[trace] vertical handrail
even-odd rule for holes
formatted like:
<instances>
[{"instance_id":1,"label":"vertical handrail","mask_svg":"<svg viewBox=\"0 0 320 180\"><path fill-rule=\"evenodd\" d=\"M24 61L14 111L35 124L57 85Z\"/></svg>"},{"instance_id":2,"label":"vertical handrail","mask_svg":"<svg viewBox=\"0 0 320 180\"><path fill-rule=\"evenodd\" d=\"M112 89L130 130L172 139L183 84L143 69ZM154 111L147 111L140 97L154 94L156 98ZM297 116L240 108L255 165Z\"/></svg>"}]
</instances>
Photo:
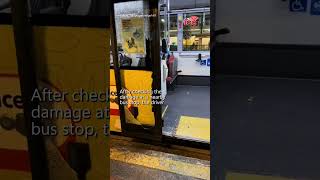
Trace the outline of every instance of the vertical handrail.
<instances>
[{"instance_id":1,"label":"vertical handrail","mask_svg":"<svg viewBox=\"0 0 320 180\"><path fill-rule=\"evenodd\" d=\"M124 134L126 130L126 121L124 105L121 103L119 102L121 101L119 97L121 94L122 85L121 78L120 66L118 56L117 42L116 35L115 13L114 6L115 0L112 0L111 8L111 12L110 16L111 20L110 19L111 25L111 36L112 52L115 77L117 94L118 98L117 97L118 102L120 115L121 127L121 128Z\"/></svg>"},{"instance_id":2,"label":"vertical handrail","mask_svg":"<svg viewBox=\"0 0 320 180\"><path fill-rule=\"evenodd\" d=\"M24 117L26 122L28 149L30 159L31 171L33 180L45 180L49 179L48 167L45 144L42 136L32 136L32 122L34 125L41 126L40 119L33 118L31 113L33 109L36 109L40 102L35 101L31 101L34 91L38 87L37 82L35 67L35 56L33 52L34 50L32 25L31 24L28 17L29 12L28 9L28 4L27 0L11 0L12 20L14 32L16 50L16 54L18 66L18 70L20 79L20 85L23 102Z\"/></svg>"},{"instance_id":3,"label":"vertical handrail","mask_svg":"<svg viewBox=\"0 0 320 180\"><path fill-rule=\"evenodd\" d=\"M151 27L150 27L152 31L151 34L151 57L153 62L152 63L152 77L153 79L152 84L152 88L153 92L155 90L160 91L161 89L161 69L160 48L160 35L159 30L160 32L159 20L160 16L159 9L160 11L159 5L159 1L157 0L153 1L149 0L149 7L151 11L149 12L156 14L156 18L151 16L150 21ZM154 104L153 106L155 121L155 133L161 137L162 133L163 122L162 115L162 109L161 104ZM157 96L160 94L154 94Z\"/></svg>"}]
</instances>

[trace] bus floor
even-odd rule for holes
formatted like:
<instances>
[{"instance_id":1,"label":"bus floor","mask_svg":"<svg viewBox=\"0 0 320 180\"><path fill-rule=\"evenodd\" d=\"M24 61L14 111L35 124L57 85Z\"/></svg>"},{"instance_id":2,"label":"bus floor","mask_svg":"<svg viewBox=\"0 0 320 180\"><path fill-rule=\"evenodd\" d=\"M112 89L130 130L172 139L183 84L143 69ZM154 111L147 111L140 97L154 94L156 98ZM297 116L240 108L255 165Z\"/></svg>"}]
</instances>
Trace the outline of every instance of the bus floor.
<instances>
[{"instance_id":1,"label":"bus floor","mask_svg":"<svg viewBox=\"0 0 320 180\"><path fill-rule=\"evenodd\" d=\"M122 161L117 161L111 160L111 164L112 178L111 180L128 180L130 179L135 180L133 179L140 180L149 180L153 179L160 180L194 180L198 178L196 178L190 177L173 173L168 172L145 167L144 166L134 165L126 163L120 162Z\"/></svg>"},{"instance_id":2,"label":"bus floor","mask_svg":"<svg viewBox=\"0 0 320 180\"><path fill-rule=\"evenodd\" d=\"M213 90L214 107L212 110L217 120L214 124L216 128L220 130L218 135L220 143L221 158L225 159L225 165L224 169L231 169L239 171L248 171L266 174L274 174L285 177L300 177L303 179L320 179L320 144L318 139L320 136L319 126L320 128L320 80L261 77L255 77L228 75L216 75Z\"/></svg>"},{"instance_id":3,"label":"bus floor","mask_svg":"<svg viewBox=\"0 0 320 180\"><path fill-rule=\"evenodd\" d=\"M168 91L163 107L163 117L164 121L163 134L168 136L179 137L190 139L194 139L208 142L210 138L210 86L199 86L181 85L177 85L173 91Z\"/></svg>"},{"instance_id":4,"label":"bus floor","mask_svg":"<svg viewBox=\"0 0 320 180\"><path fill-rule=\"evenodd\" d=\"M180 147L167 147L150 145L138 142L133 139L113 135L111 138L110 158L111 166L111 179L116 180L151 180L155 179L160 180L187 180L210 179L210 153L209 151Z\"/></svg>"}]
</instances>

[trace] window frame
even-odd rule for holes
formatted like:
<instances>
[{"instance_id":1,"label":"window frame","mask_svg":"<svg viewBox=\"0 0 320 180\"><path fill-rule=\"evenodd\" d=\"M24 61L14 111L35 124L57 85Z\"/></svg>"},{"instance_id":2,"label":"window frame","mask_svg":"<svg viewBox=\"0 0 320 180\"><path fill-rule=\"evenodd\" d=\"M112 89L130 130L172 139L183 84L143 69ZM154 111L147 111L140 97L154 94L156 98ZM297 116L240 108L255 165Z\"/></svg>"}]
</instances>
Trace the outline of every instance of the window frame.
<instances>
[{"instance_id":1,"label":"window frame","mask_svg":"<svg viewBox=\"0 0 320 180\"><path fill-rule=\"evenodd\" d=\"M202 21L206 21L205 20L206 15L210 14L210 19L211 17L211 13L210 8L194 8L196 9L191 9L173 10L169 12L168 13L168 21L167 26L168 32L168 36L171 37L170 30L171 32L171 28L170 23L171 23L170 18L172 15L176 15L177 17L177 27L179 24L179 16L185 17L187 13L188 14L197 13L202 13ZM210 51L210 46L208 50L202 50L196 51L198 50L193 51L187 50L183 50L183 26L180 30L178 26L177 29L177 50L175 51L169 50L176 53L193 52L193 53L202 52L206 52ZM209 23L209 28L211 32L211 27ZM211 37L209 34L210 39L211 41ZM179 33L181 33L180 35L179 37ZM162 11L160 14L163 13Z\"/></svg>"}]
</instances>

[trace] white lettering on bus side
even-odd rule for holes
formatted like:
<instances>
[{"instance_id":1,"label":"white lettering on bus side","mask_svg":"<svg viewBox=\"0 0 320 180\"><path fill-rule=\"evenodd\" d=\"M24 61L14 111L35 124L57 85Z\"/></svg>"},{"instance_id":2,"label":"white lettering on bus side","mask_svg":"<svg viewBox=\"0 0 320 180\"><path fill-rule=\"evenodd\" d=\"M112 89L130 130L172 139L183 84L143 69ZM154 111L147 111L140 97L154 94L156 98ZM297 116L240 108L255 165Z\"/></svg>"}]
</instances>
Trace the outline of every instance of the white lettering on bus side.
<instances>
[{"instance_id":1,"label":"white lettering on bus side","mask_svg":"<svg viewBox=\"0 0 320 180\"><path fill-rule=\"evenodd\" d=\"M15 108L22 109L23 107L22 96L20 95L13 95L15 96L8 94L0 96L0 108Z\"/></svg>"}]
</instances>

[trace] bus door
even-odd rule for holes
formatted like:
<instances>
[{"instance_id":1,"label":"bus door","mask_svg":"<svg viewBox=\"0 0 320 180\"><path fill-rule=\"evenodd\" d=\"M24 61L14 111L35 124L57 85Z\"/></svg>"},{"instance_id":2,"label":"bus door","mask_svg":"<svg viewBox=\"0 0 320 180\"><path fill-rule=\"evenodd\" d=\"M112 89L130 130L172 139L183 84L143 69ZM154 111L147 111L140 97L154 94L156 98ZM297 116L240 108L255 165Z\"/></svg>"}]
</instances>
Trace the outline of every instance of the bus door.
<instances>
[{"instance_id":1,"label":"bus door","mask_svg":"<svg viewBox=\"0 0 320 180\"><path fill-rule=\"evenodd\" d=\"M109 56L109 45L106 43L109 39L109 14L108 3L103 0L97 0L85 3L80 6L78 1L71 1L65 0L64 3L58 3L52 7L45 4L34 4L31 21L33 26L37 74L39 80L46 82L46 86L39 84L39 89L45 88L59 91L67 94L64 104L53 102L45 103L42 109L49 110L56 110L58 109L75 111L80 110L88 110L91 115L87 118L73 118L74 121L70 122L69 118L59 117L50 119L53 124L57 127L58 132L54 139L55 145L59 147L69 141L65 161L68 163L64 169L54 169L50 167L51 174L55 177L59 175L66 174L65 169L72 168L73 172L76 171L77 179L108 179L109 175L109 150L108 146L109 138L105 135L105 131L107 124L107 115L97 116L98 112L107 109L107 102L103 100L91 100L86 94L107 94L106 90L109 85L106 78L108 74L106 61ZM96 136L88 136L87 131L95 130ZM49 156L49 161L54 160ZM70 136L72 141L68 140Z\"/></svg>"},{"instance_id":2,"label":"bus door","mask_svg":"<svg viewBox=\"0 0 320 180\"><path fill-rule=\"evenodd\" d=\"M50 4L47 0L35 1L27 1L13 0L8 4L0 3L0 53L1 57L0 72L0 82L6 86L0 87L0 179L34 180L43 179L76 180L81 179L109 179L109 150L108 143L109 139L105 130L107 126L107 115L95 116L96 110L107 111L107 99L95 102L87 98L77 100L71 94L83 92L85 94L93 93L106 94L108 70L106 73L109 47L106 43L109 39L109 16L107 2L103 0L96 0L79 7L78 2L65 0ZM63 100L42 102L32 101L32 96L36 89L41 93L43 89L51 93L68 94ZM43 112L56 111L72 112L88 109L92 114L89 119L61 116L43 116ZM38 110L42 115L31 116L31 110ZM3 8L5 13L12 11L12 19L13 29L10 21L11 17L7 14L1 13ZM95 131L95 136L87 131L89 127Z\"/></svg>"},{"instance_id":3,"label":"bus door","mask_svg":"<svg viewBox=\"0 0 320 180\"><path fill-rule=\"evenodd\" d=\"M112 51L110 77L110 90L111 94L110 99L110 128L111 132L116 132L127 136L145 139L160 140L162 136L161 99L161 80L160 51L159 14L158 1L137 0L135 1L116 1L113 3L111 16L112 20L113 30L111 39Z\"/></svg>"}]
</instances>

